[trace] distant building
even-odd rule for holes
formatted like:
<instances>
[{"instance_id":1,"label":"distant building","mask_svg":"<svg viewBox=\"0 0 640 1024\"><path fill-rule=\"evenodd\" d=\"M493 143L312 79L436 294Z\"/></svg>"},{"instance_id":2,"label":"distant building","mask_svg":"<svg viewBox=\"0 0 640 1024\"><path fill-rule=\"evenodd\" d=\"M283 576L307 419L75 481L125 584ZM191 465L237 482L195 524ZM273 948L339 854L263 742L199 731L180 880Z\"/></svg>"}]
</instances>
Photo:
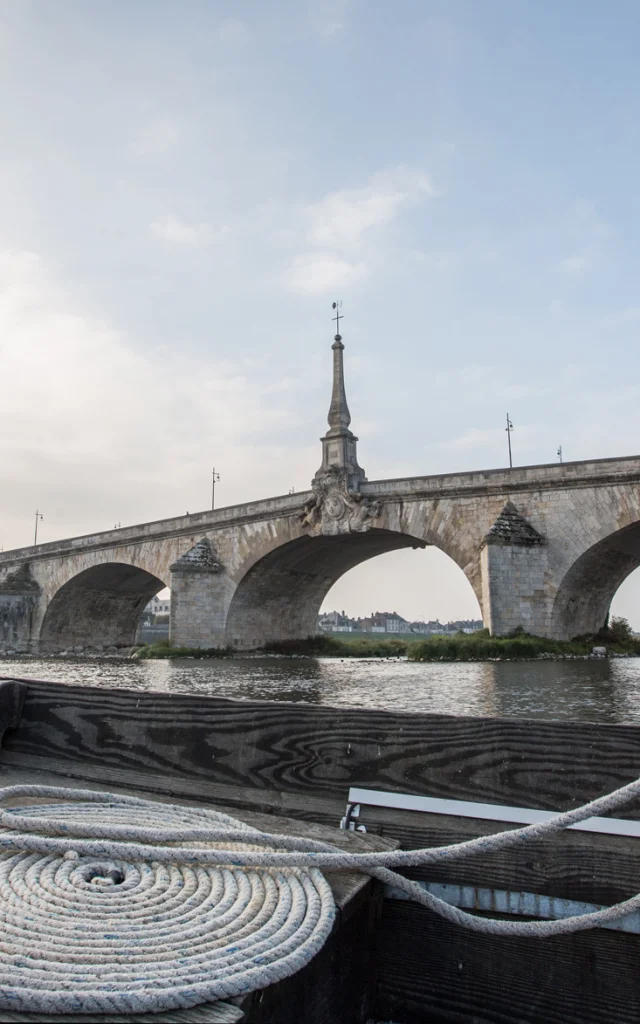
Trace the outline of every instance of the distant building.
<instances>
[{"instance_id":1,"label":"distant building","mask_svg":"<svg viewBox=\"0 0 640 1024\"><path fill-rule=\"evenodd\" d=\"M376 626L382 626L385 632L390 633L410 632L410 626L407 620L395 612L377 612L372 617Z\"/></svg>"},{"instance_id":2,"label":"distant building","mask_svg":"<svg viewBox=\"0 0 640 1024\"><path fill-rule=\"evenodd\" d=\"M386 632L385 625L373 615L359 620L358 621L358 629L363 632L380 633Z\"/></svg>"},{"instance_id":3,"label":"distant building","mask_svg":"<svg viewBox=\"0 0 640 1024\"><path fill-rule=\"evenodd\" d=\"M381 633L406 633L410 632L410 623L395 611L393 612L374 612L371 616L358 620L357 629L364 632Z\"/></svg>"},{"instance_id":4,"label":"distant building","mask_svg":"<svg viewBox=\"0 0 640 1024\"><path fill-rule=\"evenodd\" d=\"M444 624L437 620L424 621L418 620L410 622L397 612L376 612L367 617L357 619L351 618L343 612L334 611L322 613L318 616L317 625L318 630L324 632L358 632L384 634L401 634L434 635L453 634L457 632L473 633L483 628L482 620L456 620Z\"/></svg>"},{"instance_id":5,"label":"distant building","mask_svg":"<svg viewBox=\"0 0 640 1024\"><path fill-rule=\"evenodd\" d=\"M453 631L461 631L469 634L477 631L483 628L482 620L457 620L447 624L447 628Z\"/></svg>"},{"instance_id":6,"label":"distant building","mask_svg":"<svg viewBox=\"0 0 640 1024\"><path fill-rule=\"evenodd\" d=\"M346 616L343 609L342 613L335 611L321 614L318 618L318 629L324 632L353 632L356 627L356 621Z\"/></svg>"},{"instance_id":7,"label":"distant building","mask_svg":"<svg viewBox=\"0 0 640 1024\"><path fill-rule=\"evenodd\" d=\"M153 622L157 616L170 616L171 601L170 596L162 599L155 595L144 609L143 615L147 620Z\"/></svg>"},{"instance_id":8,"label":"distant building","mask_svg":"<svg viewBox=\"0 0 640 1024\"><path fill-rule=\"evenodd\" d=\"M411 631L418 634L427 635L443 631L445 627L438 622L413 621L410 624Z\"/></svg>"}]
</instances>

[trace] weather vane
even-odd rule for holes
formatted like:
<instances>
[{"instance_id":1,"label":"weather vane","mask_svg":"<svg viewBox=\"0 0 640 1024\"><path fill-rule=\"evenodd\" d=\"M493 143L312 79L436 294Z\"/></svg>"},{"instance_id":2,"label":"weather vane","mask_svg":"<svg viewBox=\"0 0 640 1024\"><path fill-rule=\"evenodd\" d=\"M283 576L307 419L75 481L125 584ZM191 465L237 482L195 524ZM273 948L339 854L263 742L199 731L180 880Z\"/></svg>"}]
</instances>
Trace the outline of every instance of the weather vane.
<instances>
[{"instance_id":1,"label":"weather vane","mask_svg":"<svg viewBox=\"0 0 640 1024\"><path fill-rule=\"evenodd\" d=\"M336 336L339 337L340 336L339 321L344 316L339 312L342 307L342 301L334 301L332 305L332 309L336 311L336 316L333 318L336 322Z\"/></svg>"}]
</instances>

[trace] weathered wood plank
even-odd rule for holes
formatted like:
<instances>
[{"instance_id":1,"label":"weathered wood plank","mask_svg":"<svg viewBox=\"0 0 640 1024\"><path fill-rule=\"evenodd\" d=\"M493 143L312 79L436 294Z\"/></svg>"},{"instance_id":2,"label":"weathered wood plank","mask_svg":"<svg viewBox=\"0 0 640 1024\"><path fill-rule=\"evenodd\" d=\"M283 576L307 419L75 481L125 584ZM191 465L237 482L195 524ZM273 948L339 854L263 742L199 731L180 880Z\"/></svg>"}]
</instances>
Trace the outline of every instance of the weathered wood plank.
<instances>
[{"instance_id":1,"label":"weathered wood plank","mask_svg":"<svg viewBox=\"0 0 640 1024\"><path fill-rule=\"evenodd\" d=\"M449 924L417 905L399 901L385 901L379 939L379 991L375 1010L377 1019L391 1019L405 1022L450 1021L535 1024L635 1024L640 1018L640 986L637 981L637 966L640 953L640 937L602 930L540 940L490 937L472 933Z\"/></svg>"},{"instance_id":2,"label":"weathered wood plank","mask_svg":"<svg viewBox=\"0 0 640 1024\"><path fill-rule=\"evenodd\" d=\"M291 815L301 820L318 821L336 827L344 813L345 793L324 797L287 791L268 790L263 788L219 784L200 777L191 777L177 773L155 773L133 769L102 766L97 762L90 763L78 758L71 759L42 757L35 755L3 750L0 756L0 768L27 769L100 783L105 787L124 786L148 795L157 794L215 803L222 806L244 808L253 811Z\"/></svg>"},{"instance_id":3,"label":"weathered wood plank","mask_svg":"<svg viewBox=\"0 0 640 1024\"><path fill-rule=\"evenodd\" d=\"M195 782L325 798L344 798L350 784L453 798L564 810L640 777L640 727L482 718L463 718L293 704L241 701L185 695L108 690L30 682L18 730L6 733L3 746L9 756L44 757L114 771L178 777ZM640 807L619 816L640 817Z\"/></svg>"},{"instance_id":4,"label":"weathered wood plank","mask_svg":"<svg viewBox=\"0 0 640 1024\"><path fill-rule=\"evenodd\" d=\"M598 929L565 937L517 940L477 935L452 926L417 906L390 900L385 905L379 945L380 1004L377 1015L411 1024L425 1021L496 1022L500 1021L601 1024L638 1020L640 994L633 961L640 951L640 936L630 935L628 944L618 935L611 944L608 933ZM580 832L568 832L483 858L474 857L407 871L409 877L517 891L523 890L608 905L636 894L640 875L640 840ZM367 807L360 820L381 826L383 836L394 836L405 847L439 846L503 830L501 823ZM611 984L615 995L609 1000Z\"/></svg>"},{"instance_id":5,"label":"weathered wood plank","mask_svg":"<svg viewBox=\"0 0 640 1024\"><path fill-rule=\"evenodd\" d=\"M640 874L640 840L574 831L566 831L543 840L529 841L521 847L483 857L475 856L410 870L405 873L412 878L485 887L527 891L569 899L607 905L622 901L638 891ZM360 819L368 829L372 827L384 837L396 839L403 848L437 847L503 831L507 826L500 823L378 808L365 808Z\"/></svg>"},{"instance_id":6,"label":"weathered wood plank","mask_svg":"<svg viewBox=\"0 0 640 1024\"><path fill-rule=\"evenodd\" d=\"M16 681L4 681L0 680L0 744L6 729L14 729L18 726L27 690L26 684Z\"/></svg>"}]
</instances>

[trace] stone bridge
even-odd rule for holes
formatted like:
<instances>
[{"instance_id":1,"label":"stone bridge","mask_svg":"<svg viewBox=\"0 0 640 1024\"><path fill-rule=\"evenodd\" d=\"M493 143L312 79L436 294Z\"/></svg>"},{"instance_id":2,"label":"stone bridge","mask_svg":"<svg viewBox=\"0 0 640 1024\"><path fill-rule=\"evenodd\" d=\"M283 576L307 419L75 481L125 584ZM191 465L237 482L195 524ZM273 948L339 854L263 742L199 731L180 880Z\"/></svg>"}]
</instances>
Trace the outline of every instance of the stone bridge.
<instances>
[{"instance_id":1,"label":"stone bridge","mask_svg":"<svg viewBox=\"0 0 640 1024\"><path fill-rule=\"evenodd\" d=\"M54 651L72 646L132 645L144 606L166 585L172 592L170 635L175 644L204 647L229 644L249 650L274 640L305 637L315 632L316 618L326 593L343 574L365 560L399 548L434 545L450 556L466 575L479 601L485 626L500 636L522 626L527 632L564 639L596 630L605 623L613 595L627 576L640 565L640 456L368 482L358 463L344 388L341 339L337 335L333 345L334 377L328 432L322 439L322 464L309 491L0 553L0 649Z\"/></svg>"}]
</instances>

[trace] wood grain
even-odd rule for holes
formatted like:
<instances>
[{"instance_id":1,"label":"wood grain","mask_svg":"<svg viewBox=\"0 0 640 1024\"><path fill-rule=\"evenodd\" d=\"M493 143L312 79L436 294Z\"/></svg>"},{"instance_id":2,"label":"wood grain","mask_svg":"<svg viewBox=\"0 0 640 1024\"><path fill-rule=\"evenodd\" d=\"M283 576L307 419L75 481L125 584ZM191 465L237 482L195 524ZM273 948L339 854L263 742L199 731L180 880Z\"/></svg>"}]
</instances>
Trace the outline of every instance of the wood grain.
<instances>
[{"instance_id":1,"label":"wood grain","mask_svg":"<svg viewBox=\"0 0 640 1024\"><path fill-rule=\"evenodd\" d=\"M117 771L186 779L197 782L344 801L350 785L453 798L553 809L567 809L640 777L640 729L636 727L400 713L282 703L238 701L187 695L100 689L27 681L27 695L18 729L5 735L3 749L11 756L41 757ZM639 818L640 806L619 815Z\"/></svg>"},{"instance_id":2,"label":"wood grain","mask_svg":"<svg viewBox=\"0 0 640 1024\"><path fill-rule=\"evenodd\" d=\"M19 723L28 687L23 683L14 680L4 681L0 680L0 745L5 731L9 729L16 729Z\"/></svg>"},{"instance_id":3,"label":"wood grain","mask_svg":"<svg viewBox=\"0 0 640 1024\"><path fill-rule=\"evenodd\" d=\"M376 1019L400 1020L404 1022L451 1021L534 1024L636 1024L640 1017L640 988L637 977L640 937L602 930L540 940L490 937L474 934L444 922L417 905L399 901L386 901L379 936L379 980Z\"/></svg>"}]
</instances>

